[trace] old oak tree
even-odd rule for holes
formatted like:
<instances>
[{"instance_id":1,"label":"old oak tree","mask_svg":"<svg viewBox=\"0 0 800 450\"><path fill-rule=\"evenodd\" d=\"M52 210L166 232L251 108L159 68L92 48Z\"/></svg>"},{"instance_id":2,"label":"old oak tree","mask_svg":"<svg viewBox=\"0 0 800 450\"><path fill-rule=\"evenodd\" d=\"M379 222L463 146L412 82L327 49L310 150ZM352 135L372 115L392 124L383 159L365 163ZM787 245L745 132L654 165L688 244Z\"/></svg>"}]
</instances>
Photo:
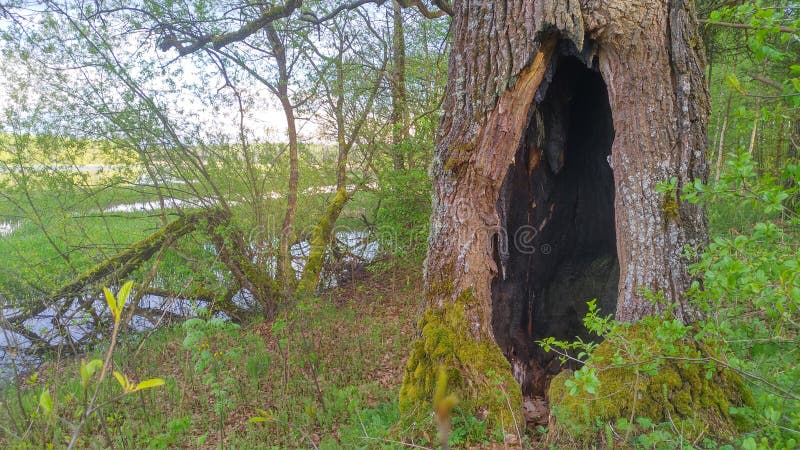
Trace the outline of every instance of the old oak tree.
<instances>
[{"instance_id":1,"label":"old oak tree","mask_svg":"<svg viewBox=\"0 0 800 450\"><path fill-rule=\"evenodd\" d=\"M704 55L691 2L679 0L639 1L599 0L509 0L505 1L465 0L453 3L453 47L449 65L448 86L433 161L434 204L426 268L425 312L420 322L420 334L406 367L399 403L406 413L429 411L442 371L464 410L487 418L505 430L519 429L522 395L546 397L550 381L563 367L552 353L545 353L535 341L551 336L569 340L589 337L582 323L587 301L597 297L600 310L628 323L669 310L679 321L689 324L696 318L685 294L692 283L684 250L701 248L707 239L704 210L679 198L680 187L707 176L705 153L709 100L704 78ZM669 380L641 381L643 394L669 397L654 415L707 408L715 421L729 426L727 403L741 401L739 378L719 372L711 383L688 381L697 371L665 367ZM656 186L669 180L678 188L664 195ZM634 386L609 386L626 393L629 403ZM653 302L644 292L658 293L663 302ZM714 385L731 385L725 393ZM674 398L685 399L676 410ZM623 416L636 416L629 406Z\"/></svg>"}]
</instances>

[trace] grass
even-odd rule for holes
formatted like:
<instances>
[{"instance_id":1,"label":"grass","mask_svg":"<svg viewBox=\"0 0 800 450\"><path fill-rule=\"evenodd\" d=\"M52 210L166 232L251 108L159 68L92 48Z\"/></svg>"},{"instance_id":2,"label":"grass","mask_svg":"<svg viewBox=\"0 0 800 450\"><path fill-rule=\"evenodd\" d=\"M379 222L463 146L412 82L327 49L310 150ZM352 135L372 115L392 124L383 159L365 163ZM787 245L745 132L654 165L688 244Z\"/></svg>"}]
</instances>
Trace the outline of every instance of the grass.
<instances>
[{"instance_id":1,"label":"grass","mask_svg":"<svg viewBox=\"0 0 800 450\"><path fill-rule=\"evenodd\" d=\"M79 447L165 448L188 447L261 448L397 447L387 436L400 436L397 396L410 343L414 337L422 290L419 256L408 256L402 262L383 261L366 278L286 309L275 321L247 323L241 329L216 332L206 321L202 344L206 347L183 345L190 331L178 324L141 336L123 335L114 355L114 367L134 381L155 377L165 378L166 386L125 396L105 407L83 430ZM160 226L159 218L143 213L97 213L109 205L156 199L156 193L121 184L90 192L80 191L71 178L52 190L43 185L28 186L30 198L15 184L0 201L0 217L26 217L12 234L0 239L0 252L6 256L0 270L0 293L19 301L32 292L49 292L99 260L143 238ZM85 406L84 390L79 381L80 361L53 356L39 371L0 389L0 448L36 448L48 445L65 446L74 423ZM168 250L159 266L160 282L180 287L189 280L205 277L211 266L203 248L206 237L197 232L176 250ZM337 230L363 228L362 217L375 211L375 193L359 193L347 207ZM299 210L313 212L298 216L299 235L312 229L332 194L300 194L298 201ZM280 224L283 199L266 199L266 223ZM44 417L39 400L44 389L52 395L55 423ZM113 399L121 392L111 376L102 385L99 399ZM14 204L35 204L42 215L42 228L35 223L29 210L20 210ZM252 214L245 201L234 207L244 229ZM85 359L103 358L103 345L86 353ZM252 423L248 420L267 411L271 417L268 423ZM65 267L64 260L51 242L69 256L72 270ZM465 442L471 438L463 433L455 438Z\"/></svg>"},{"instance_id":2,"label":"grass","mask_svg":"<svg viewBox=\"0 0 800 450\"><path fill-rule=\"evenodd\" d=\"M103 212L111 206L158 200L158 192L152 187L132 185L121 180L106 180L101 183L75 180L76 174L49 172L45 174L26 175L24 187L7 182L8 176L0 174L0 222L8 221L16 226L12 234L0 237L0 253L5 257L0 269L0 293L10 298L29 296L33 293L49 292L101 261L152 233L163 224L155 212ZM256 223L252 199L238 186L222 193L228 197L238 225L247 237L277 238L282 224L286 198L260 198L262 218ZM309 212L296 216L295 230L302 239L310 235L320 214L334 195L301 193L298 197L298 210ZM336 230L364 228L360 216L370 214L374 200L369 194L359 192L352 203L354 207L347 207ZM312 178L323 185L328 181L317 169L310 167L303 172L303 179ZM185 186L175 185L174 197L187 200L194 199ZM178 265L161 272L182 272L186 264Z\"/></svg>"},{"instance_id":3,"label":"grass","mask_svg":"<svg viewBox=\"0 0 800 450\"><path fill-rule=\"evenodd\" d=\"M81 442L89 447L110 445L127 448L199 447L204 448L310 448L369 448L397 446L385 440L399 418L396 398L419 310L422 273L416 268L395 268L367 276L358 283L337 289L281 314L275 321L250 323L230 334L216 332L204 337L212 362L204 368L197 366L197 351L182 345L187 333L180 325L161 329L149 336L129 336L114 355L115 367L134 381L159 376L167 381L165 387L132 394L109 406L103 415L87 427ZM27 416L36 410L37 398L42 389L50 386L57 415L70 419L71 413L80 409L81 392L77 361L65 360L44 365L33 382L7 387L3 396L9 409L0 410L0 423L10 424L9 410L18 421L23 415L16 400L18 388ZM50 442L63 443L69 427L61 425L38 437L35 432L23 438L7 428L0 429L0 447L29 448ZM268 411L272 419L266 423L251 423L247 420L260 414L259 410ZM103 395L106 399L120 391L116 383L106 383ZM221 396L213 382L231 378ZM224 401L229 405L221 416L215 407ZM101 347L93 353L99 358Z\"/></svg>"},{"instance_id":4,"label":"grass","mask_svg":"<svg viewBox=\"0 0 800 450\"><path fill-rule=\"evenodd\" d=\"M431 445L436 438L420 429L406 430L400 420L397 395L411 343L416 336L422 293L420 250L403 260L384 260L362 279L286 309L272 322L255 321L238 328L216 328L211 321L196 322L196 330L177 324L142 335L124 335L114 357L115 367L134 381L155 377L165 378L166 386L130 394L110 404L84 430L78 447L169 448L395 448L402 445ZM72 427L64 421L74 421L81 411L84 393L78 377L79 360L55 359L0 391L0 448L63 447ZM155 199L154 193L117 186L94 193L33 191L34 201L46 213L51 237L71 251L76 268L87 268L103 255L144 237L160 225L159 219L140 213L124 213L101 216L89 214L107 205ZM59 258L40 228L27 220L7 239L0 239L0 250L5 258L0 271L0 292L9 292L16 282L21 292L32 287L20 282L19 274L29 274L37 287L56 286L69 277ZM394 203L408 204L404 210L372 191L357 194L343 215L340 226L360 227L363 215L372 215L381 200L390 224L409 219L420 208L402 197ZM756 210L719 201L708 208L711 236L737 235L762 218ZM165 255L160 271L167 283L179 284L203 275L185 263L186 255L199 262L203 257L204 238L200 233L181 245L181 256L171 251ZM503 438L488 434L486 423L455 411L451 441L454 446L487 445ZM297 229L308 230L332 194L300 195L300 210L314 213L299 215ZM761 352L759 368L786 368L793 362L793 351L781 363L775 352ZM43 416L38 398L45 388L51 393L56 417L62 418L52 423ZM267 222L279 223L283 199L267 199ZM120 393L120 387L110 377L101 389L100 399L112 399ZM242 226L247 226L250 208L244 203L235 206ZM8 203L0 202L0 217L14 215ZM401 193L419 183L413 179L397 187ZM86 359L102 357L102 346L87 353ZM757 395L757 402L774 401L773 397ZM408 233L417 233L419 228L415 222ZM186 344L193 332L197 342ZM395 244L404 236L392 235ZM260 416L266 421L251 423Z\"/></svg>"},{"instance_id":5,"label":"grass","mask_svg":"<svg viewBox=\"0 0 800 450\"><path fill-rule=\"evenodd\" d=\"M27 282L33 283L36 289L53 289L71 279L69 270L54 271L52 267L62 267L66 264L59 252L68 256L76 272L87 270L98 261L117 253L130 244L144 238L160 225L159 219L138 214L131 217L112 216L104 217L96 217L80 221L54 220L47 222L51 230L47 235L33 223L24 222L14 232L11 238L0 239L0 252L5 256L0 277L0 285L7 290L21 292L35 292ZM59 250L50 244L49 240L55 243Z\"/></svg>"}]
</instances>

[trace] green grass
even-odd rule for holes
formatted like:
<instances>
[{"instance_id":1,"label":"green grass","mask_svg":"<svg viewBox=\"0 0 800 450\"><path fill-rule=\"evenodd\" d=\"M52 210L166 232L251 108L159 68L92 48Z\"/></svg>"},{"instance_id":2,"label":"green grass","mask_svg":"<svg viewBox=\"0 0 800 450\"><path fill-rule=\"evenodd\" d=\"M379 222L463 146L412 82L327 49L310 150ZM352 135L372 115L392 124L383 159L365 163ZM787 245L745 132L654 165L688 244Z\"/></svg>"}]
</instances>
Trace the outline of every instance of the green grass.
<instances>
[{"instance_id":1,"label":"green grass","mask_svg":"<svg viewBox=\"0 0 800 450\"><path fill-rule=\"evenodd\" d=\"M400 379L414 333L421 283L420 271L395 267L393 271L370 275L361 284L340 288L321 298L302 303L295 311L282 313L276 321L247 324L235 332L210 334L204 343L216 372L197 367L198 352L184 347L185 330L179 325L163 328L148 336L126 336L114 356L115 367L134 381L159 376L167 381L165 386L129 395L105 408L102 417L91 422L82 435L82 446L106 446L106 431L115 447L136 448L212 447L237 448L309 448L312 442L322 448L376 448L397 446L387 440L390 434L396 436L399 413L396 400ZM40 390L50 387L56 414L68 420L82 407L77 361L64 360L44 365L34 382L24 383L18 391L29 418L35 410ZM11 448L35 448L53 441L58 447L70 433L67 425L50 426L44 435L41 419L34 419L30 434L19 436L9 424L0 429L0 446ZM17 401L17 387L6 387L3 398L10 409L0 410L0 423L11 424L9 410L18 423L24 416ZM224 400L230 404L221 420L214 407L221 399L212 386L214 381L231 378ZM100 398L108 398L120 392L114 380L106 380ZM267 423L249 423L248 419L259 415L258 410L269 411L274 420ZM101 357L103 347L91 353L92 357Z\"/></svg>"}]
</instances>

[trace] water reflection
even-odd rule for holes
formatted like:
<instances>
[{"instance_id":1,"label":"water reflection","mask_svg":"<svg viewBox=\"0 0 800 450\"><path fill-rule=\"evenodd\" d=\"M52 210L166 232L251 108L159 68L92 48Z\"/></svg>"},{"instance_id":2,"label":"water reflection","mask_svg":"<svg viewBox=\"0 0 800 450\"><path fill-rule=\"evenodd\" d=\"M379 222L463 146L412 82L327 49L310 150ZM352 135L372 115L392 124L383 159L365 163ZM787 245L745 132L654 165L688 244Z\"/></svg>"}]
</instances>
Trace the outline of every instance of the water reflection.
<instances>
[{"instance_id":1,"label":"water reflection","mask_svg":"<svg viewBox=\"0 0 800 450\"><path fill-rule=\"evenodd\" d=\"M110 331L111 323L105 300L100 296L84 298L73 302L63 311L57 311L62 306L50 307L22 322L24 329L40 337L50 347L62 346L67 348L101 337L101 330ZM137 306L136 313L128 324L129 330L136 332L146 331L174 321L194 317L209 306L207 301L154 295L143 295ZM42 362L29 338L12 330L8 323L23 314L20 309L6 307L1 310L0 321L0 380L13 376L14 365L23 370L31 369ZM322 272L320 284L321 289L328 289L338 285L348 268L372 261L377 257L380 249L379 243L371 239L370 234L364 231L337 232L335 245L339 248L338 266L332 270ZM306 240L291 247L292 265L298 277L302 275L310 247ZM233 296L232 302L244 310L253 310L258 307L252 295L246 291L240 291ZM274 272L275 260L266 261L267 270ZM218 313L218 317L227 319L224 313Z\"/></svg>"},{"instance_id":2,"label":"water reflection","mask_svg":"<svg viewBox=\"0 0 800 450\"><path fill-rule=\"evenodd\" d=\"M12 234L15 229L19 227L19 222L0 221L0 236L4 237Z\"/></svg>"}]
</instances>

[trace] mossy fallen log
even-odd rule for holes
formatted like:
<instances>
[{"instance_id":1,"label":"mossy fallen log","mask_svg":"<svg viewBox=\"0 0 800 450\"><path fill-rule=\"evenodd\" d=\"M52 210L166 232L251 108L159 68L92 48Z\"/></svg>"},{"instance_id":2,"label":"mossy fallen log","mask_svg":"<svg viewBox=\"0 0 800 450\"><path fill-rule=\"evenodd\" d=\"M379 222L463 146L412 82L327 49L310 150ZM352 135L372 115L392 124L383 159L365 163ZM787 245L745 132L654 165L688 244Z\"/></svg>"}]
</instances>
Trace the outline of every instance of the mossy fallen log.
<instances>
[{"instance_id":1,"label":"mossy fallen log","mask_svg":"<svg viewBox=\"0 0 800 450\"><path fill-rule=\"evenodd\" d=\"M63 300L79 297L87 288L110 278L122 279L149 260L161 249L172 244L178 239L194 231L200 223L215 217L225 217L225 212L215 209L211 209L187 214L180 217L142 240L132 244L128 248L101 262L90 269L80 274L71 282L56 290L34 307L8 320L11 325L19 326L27 319L42 313L50 306L59 303ZM70 302L64 302L57 315L62 315ZM81 306L85 308L91 303L92 299L84 299Z\"/></svg>"},{"instance_id":2,"label":"mossy fallen log","mask_svg":"<svg viewBox=\"0 0 800 450\"><path fill-rule=\"evenodd\" d=\"M228 216L217 216L208 219L206 226L206 231L215 249L220 260L229 270L233 279L238 286L251 294L259 304L265 317L274 317L280 303L283 299L283 291L265 267L256 263L255 255L244 232L232 222Z\"/></svg>"},{"instance_id":3,"label":"mossy fallen log","mask_svg":"<svg viewBox=\"0 0 800 450\"><path fill-rule=\"evenodd\" d=\"M564 371L552 380L549 390L551 413L547 443L559 448L614 447L631 445L627 440L638 434L651 431L646 429L637 430L637 423L669 424L675 438L694 442L706 437L727 443L747 427L747 423L730 413L730 407L753 406L753 399L739 375L719 363L705 345L687 338L665 345L656 338L651 326L634 325L622 329L619 334L599 345L587 363L587 367L593 370L599 382L596 392L590 393L583 389L577 389L572 371Z\"/></svg>"},{"instance_id":4,"label":"mossy fallen log","mask_svg":"<svg viewBox=\"0 0 800 450\"><path fill-rule=\"evenodd\" d=\"M118 279L125 277L153 257L160 249L173 243L178 239L194 231L202 221L224 214L221 210L212 209L187 214L180 217L142 240L132 244L128 248L109 258L76 277L74 281L60 288L49 297L59 299L73 297L80 294L86 286L92 285L111 277Z\"/></svg>"}]
</instances>

